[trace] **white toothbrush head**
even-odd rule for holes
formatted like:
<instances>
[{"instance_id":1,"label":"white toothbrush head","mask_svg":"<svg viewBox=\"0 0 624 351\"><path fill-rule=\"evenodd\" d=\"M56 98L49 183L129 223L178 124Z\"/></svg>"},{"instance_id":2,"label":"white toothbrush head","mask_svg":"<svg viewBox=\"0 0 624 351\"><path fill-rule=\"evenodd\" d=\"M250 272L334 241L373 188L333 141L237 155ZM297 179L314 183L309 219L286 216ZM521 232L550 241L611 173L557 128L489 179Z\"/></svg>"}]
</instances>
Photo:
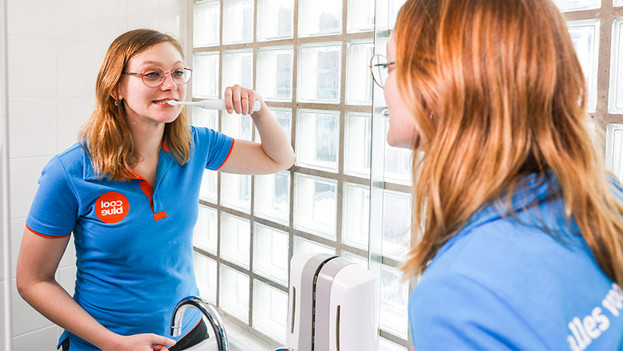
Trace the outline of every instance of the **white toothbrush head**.
<instances>
[{"instance_id":1,"label":"white toothbrush head","mask_svg":"<svg viewBox=\"0 0 624 351\"><path fill-rule=\"evenodd\" d=\"M180 104L178 101L174 100L168 100L167 102L169 105L176 106Z\"/></svg>"}]
</instances>

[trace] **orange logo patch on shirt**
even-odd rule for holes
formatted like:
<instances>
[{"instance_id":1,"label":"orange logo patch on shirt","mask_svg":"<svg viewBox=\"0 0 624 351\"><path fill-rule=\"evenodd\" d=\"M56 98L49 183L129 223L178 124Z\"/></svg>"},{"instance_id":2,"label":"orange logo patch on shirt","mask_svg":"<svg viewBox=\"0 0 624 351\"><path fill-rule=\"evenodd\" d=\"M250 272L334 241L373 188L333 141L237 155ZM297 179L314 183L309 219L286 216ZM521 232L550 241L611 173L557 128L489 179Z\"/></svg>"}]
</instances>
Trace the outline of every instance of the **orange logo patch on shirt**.
<instances>
[{"instance_id":1,"label":"orange logo patch on shirt","mask_svg":"<svg viewBox=\"0 0 624 351\"><path fill-rule=\"evenodd\" d=\"M116 223L124 219L128 212L129 208L129 204L127 198L123 194L116 192L107 192L102 195L96 200L95 209L97 217L103 222L111 224Z\"/></svg>"}]
</instances>

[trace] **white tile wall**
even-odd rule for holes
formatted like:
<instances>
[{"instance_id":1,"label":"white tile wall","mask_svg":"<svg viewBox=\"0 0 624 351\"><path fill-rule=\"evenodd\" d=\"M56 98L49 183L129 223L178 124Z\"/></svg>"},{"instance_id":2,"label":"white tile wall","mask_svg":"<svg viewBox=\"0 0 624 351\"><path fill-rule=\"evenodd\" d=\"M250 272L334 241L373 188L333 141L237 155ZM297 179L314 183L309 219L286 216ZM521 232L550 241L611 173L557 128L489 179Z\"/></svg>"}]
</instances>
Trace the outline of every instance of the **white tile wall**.
<instances>
[{"instance_id":1,"label":"white tile wall","mask_svg":"<svg viewBox=\"0 0 624 351\"><path fill-rule=\"evenodd\" d=\"M9 131L9 143L10 233L1 233L9 236L10 268L8 277L0 276L0 299L4 298L4 287L10 285L11 334L13 351L55 350L60 330L21 299L15 287L15 268L26 217L37 187L37 182L43 167L53 155L67 148L77 141L77 133L93 110L96 77L108 46L119 34L134 28L153 28L173 35L185 45L186 17L188 0L7 0ZM75 249L71 240L57 272L57 279L68 291L73 292L75 280ZM8 330L5 319L9 312L3 308L0 312L0 330ZM0 337L0 350L4 346Z\"/></svg>"}]
</instances>

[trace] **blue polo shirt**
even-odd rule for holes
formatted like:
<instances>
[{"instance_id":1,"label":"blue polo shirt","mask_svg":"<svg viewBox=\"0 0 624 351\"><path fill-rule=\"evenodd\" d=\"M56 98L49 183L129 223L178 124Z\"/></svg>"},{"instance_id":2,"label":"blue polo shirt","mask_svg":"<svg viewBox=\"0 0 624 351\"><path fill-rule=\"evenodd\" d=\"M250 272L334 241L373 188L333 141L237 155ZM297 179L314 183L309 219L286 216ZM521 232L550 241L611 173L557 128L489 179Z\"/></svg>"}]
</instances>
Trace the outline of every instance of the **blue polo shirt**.
<instances>
[{"instance_id":1,"label":"blue polo shirt","mask_svg":"<svg viewBox=\"0 0 624 351\"><path fill-rule=\"evenodd\" d=\"M505 211L493 205L485 208L475 214L469 224L443 246L434 258L411 294L409 305L409 321L415 350L573 350L622 350L623 327L622 290L602 273L584 239L578 235L578 228L572 221L572 231L565 218L564 205L556 179L550 184L541 177L532 176L527 187L514 195L512 201L516 216L500 216ZM622 188L618 185L613 190L622 201ZM544 224L549 232L543 229Z\"/></svg>"},{"instance_id":2,"label":"blue polo shirt","mask_svg":"<svg viewBox=\"0 0 624 351\"><path fill-rule=\"evenodd\" d=\"M89 314L111 331L124 335L143 333L153 333L169 337L169 328L174 307L184 297L199 294L194 277L192 247L193 230L198 214L199 192L204 169L218 169L226 160L234 143L233 139L211 129L191 127L192 145L190 161L182 166L173 159L164 143L160 153L155 186L135 174L124 181L111 181L105 177L101 179L94 173L90 158L78 143L53 158L43 169L38 189L26 222L28 229L42 236L56 238L74 234L77 271L74 298ZM69 337L71 350L92 350L95 346L65 331L59 342ZM191 309L185 314L181 337L191 330L202 318L198 311Z\"/></svg>"}]
</instances>

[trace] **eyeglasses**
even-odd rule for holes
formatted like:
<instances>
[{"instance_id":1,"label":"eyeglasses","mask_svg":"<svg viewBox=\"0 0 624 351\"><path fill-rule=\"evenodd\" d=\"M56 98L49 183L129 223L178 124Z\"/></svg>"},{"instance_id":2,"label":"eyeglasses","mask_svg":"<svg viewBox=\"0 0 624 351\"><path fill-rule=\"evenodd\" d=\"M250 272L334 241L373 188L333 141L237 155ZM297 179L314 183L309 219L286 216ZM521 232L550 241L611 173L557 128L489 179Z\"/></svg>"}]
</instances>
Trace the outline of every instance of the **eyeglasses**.
<instances>
[{"instance_id":1,"label":"eyeglasses","mask_svg":"<svg viewBox=\"0 0 624 351\"><path fill-rule=\"evenodd\" d=\"M159 69L152 69L146 73L142 73L128 72L124 71L123 74L131 75L136 76L140 76L146 86L151 87L157 87L161 85L164 81L166 79L166 75L169 74L174 82L178 85L184 85L190 80L192 69L188 68L180 68L168 72L164 72Z\"/></svg>"},{"instance_id":2,"label":"eyeglasses","mask_svg":"<svg viewBox=\"0 0 624 351\"><path fill-rule=\"evenodd\" d=\"M369 66L372 76L373 80L377 85L383 89L388 73L388 69L390 65L394 65L396 62L388 62L386 57L380 54L376 54L371 58Z\"/></svg>"}]
</instances>

